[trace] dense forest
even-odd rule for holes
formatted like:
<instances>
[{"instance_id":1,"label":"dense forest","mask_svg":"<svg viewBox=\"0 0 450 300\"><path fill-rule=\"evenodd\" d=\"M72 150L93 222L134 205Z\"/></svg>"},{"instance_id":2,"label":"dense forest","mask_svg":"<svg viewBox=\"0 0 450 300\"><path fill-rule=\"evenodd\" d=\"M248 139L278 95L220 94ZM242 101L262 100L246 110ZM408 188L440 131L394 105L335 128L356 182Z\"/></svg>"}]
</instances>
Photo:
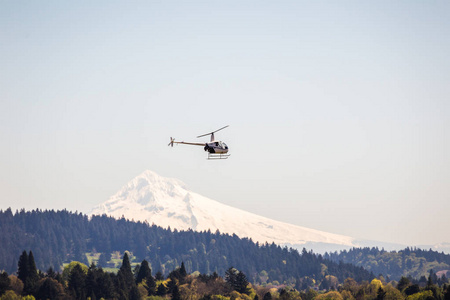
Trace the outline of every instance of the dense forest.
<instances>
[{"instance_id":1,"label":"dense forest","mask_svg":"<svg viewBox=\"0 0 450 300\"><path fill-rule=\"evenodd\" d=\"M106 215L89 217L80 213L73 213L65 210L61 211L22 210L14 213L8 208L5 212L0 209L0 269L10 273L16 272L18 259L24 249L32 250L37 268L44 270L51 268L58 271L66 264L72 261L78 261L87 265L94 261L101 267L114 267L113 255L122 254L129 251L135 261L147 260L152 269L166 275L184 262L186 270L190 273L211 274L215 272L222 276L232 266L247 274L249 281L255 284L287 284L301 286L309 286L330 276L341 282L350 277L359 282L373 279L374 275L363 268L340 262L335 262L305 250L300 253L296 250L272 244L258 244L249 239L242 239L234 235L208 232L181 231L166 229L144 222L136 222L124 219L117 220Z\"/></svg>"},{"instance_id":2,"label":"dense forest","mask_svg":"<svg viewBox=\"0 0 450 300\"><path fill-rule=\"evenodd\" d=\"M419 278L427 276L430 270L444 274L450 271L450 255L438 251L409 248L399 251L387 251L376 248L354 248L350 250L346 250L339 252L330 253L325 253L324 258L337 262L343 262L353 264L357 266L361 266L375 274L382 274L398 281L402 276L414 278Z\"/></svg>"},{"instance_id":3,"label":"dense forest","mask_svg":"<svg viewBox=\"0 0 450 300\"><path fill-rule=\"evenodd\" d=\"M260 300L325 300L329 299L348 300L450 300L450 286L447 280L440 282L436 282L437 276L432 270L424 283L419 282L402 277L398 283L393 281L388 282L381 276L370 281L357 282L351 278L346 278L342 284L338 283L336 277L329 275L324 278L320 286L316 285L310 288L298 289L289 285L254 285L249 282L245 273L232 267L228 268L222 278L215 271L211 274L188 273L183 262L165 277L160 271L154 275L146 259L132 269L128 252L125 252L118 272L108 272L92 263L89 267L79 262L74 261L65 266L62 272L56 272L50 267L45 273L37 269L32 251L23 251L18 260L17 275L9 275L5 272L0 272L0 300L68 299L79 300L90 299L151 300Z\"/></svg>"}]
</instances>

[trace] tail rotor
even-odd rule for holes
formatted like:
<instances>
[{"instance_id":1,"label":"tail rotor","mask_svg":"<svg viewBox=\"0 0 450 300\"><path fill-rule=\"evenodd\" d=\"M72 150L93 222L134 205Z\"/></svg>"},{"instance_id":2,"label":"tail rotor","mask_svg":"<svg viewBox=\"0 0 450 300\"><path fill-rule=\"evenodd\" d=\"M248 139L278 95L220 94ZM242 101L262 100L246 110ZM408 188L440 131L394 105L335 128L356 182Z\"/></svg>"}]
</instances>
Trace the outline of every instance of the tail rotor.
<instances>
[{"instance_id":1,"label":"tail rotor","mask_svg":"<svg viewBox=\"0 0 450 300\"><path fill-rule=\"evenodd\" d=\"M172 147L173 147L173 146L175 139L171 137L170 138L170 143L167 145Z\"/></svg>"}]
</instances>

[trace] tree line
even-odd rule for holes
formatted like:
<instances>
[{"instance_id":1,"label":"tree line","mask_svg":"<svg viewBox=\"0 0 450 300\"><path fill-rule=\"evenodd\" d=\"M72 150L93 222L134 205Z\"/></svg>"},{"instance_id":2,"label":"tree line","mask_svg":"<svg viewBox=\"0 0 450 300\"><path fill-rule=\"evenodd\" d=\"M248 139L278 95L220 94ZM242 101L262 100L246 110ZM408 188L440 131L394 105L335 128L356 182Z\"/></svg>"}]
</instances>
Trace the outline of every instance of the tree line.
<instances>
[{"instance_id":1,"label":"tree line","mask_svg":"<svg viewBox=\"0 0 450 300\"><path fill-rule=\"evenodd\" d=\"M89 267L80 262L74 261L66 265L62 272L56 272L50 267L45 273L37 269L32 251L23 251L18 260L17 275L9 275L5 272L0 272L0 300L15 299L37 300L54 299L87 299L162 300L166 299L183 300L319 300L335 299L340 300L443 300L450 300L450 287L448 280L440 285L434 281L438 276L431 270L426 282L419 281L404 277L397 282L393 281L387 282L383 276L367 281L357 282L352 278L347 278L340 284L333 275L324 276L320 285L317 281L314 286L303 289L298 289L291 285L262 285L249 283L245 273L232 267L228 267L223 278L214 272L211 274L187 273L184 262L165 277L159 270L154 276L148 263L145 259L133 269L130 264L129 255L126 251L122 259L122 263L117 273L106 271L92 263Z\"/></svg>"},{"instance_id":2,"label":"tree line","mask_svg":"<svg viewBox=\"0 0 450 300\"><path fill-rule=\"evenodd\" d=\"M169 273L166 278L159 270L154 277L148 263L145 259L133 269L130 263L128 251L124 253L121 265L117 273L113 272L107 272L93 263L89 267L80 262L74 261L65 266L63 272L56 272L50 267L45 273L37 269L32 251L23 251L18 260L17 275L10 275L6 272L0 273L0 300L7 299L123 299L137 300L142 299L163 299L168 298L178 300L200 296L208 298L214 294L219 295L229 295L234 292L239 294L250 295L252 291L248 280L245 274L232 267L228 268L223 279L216 273L210 274L199 274L191 275L187 273L184 263Z\"/></svg>"},{"instance_id":3,"label":"tree line","mask_svg":"<svg viewBox=\"0 0 450 300\"><path fill-rule=\"evenodd\" d=\"M324 258L337 262L341 261L347 263L362 267L376 274L381 274L392 279L399 280L402 276L420 279L424 279L432 269L443 274L450 273L450 255L441 252L433 251L432 249L424 250L417 248L412 248L408 247L403 250L397 251L387 251L373 247L371 248L367 247L365 248L353 248L349 250L345 250L338 252L324 254Z\"/></svg>"},{"instance_id":4,"label":"tree line","mask_svg":"<svg viewBox=\"0 0 450 300\"><path fill-rule=\"evenodd\" d=\"M223 276L231 265L247 274L249 281L256 284L294 284L304 278L302 285L312 280L319 281L329 275L335 276L341 282L350 276L358 281L374 279L374 275L361 267L346 263L332 261L305 249L302 252L273 244L258 244L250 239L211 231L196 232L192 230L182 231L161 228L147 222L135 222L123 218L118 220L105 215L89 217L80 213L73 213L66 210L58 211L49 210L17 211L13 213L10 208L5 211L0 210L0 269L11 273L16 271L16 263L23 249L32 249L37 269L44 270L50 268L59 271L63 265L75 260L90 266L85 253L102 253L97 264L105 267L113 252L123 253L128 250L136 257L136 261L146 260L152 268L159 271L166 276L183 261L188 273L212 274L216 273Z\"/></svg>"}]
</instances>

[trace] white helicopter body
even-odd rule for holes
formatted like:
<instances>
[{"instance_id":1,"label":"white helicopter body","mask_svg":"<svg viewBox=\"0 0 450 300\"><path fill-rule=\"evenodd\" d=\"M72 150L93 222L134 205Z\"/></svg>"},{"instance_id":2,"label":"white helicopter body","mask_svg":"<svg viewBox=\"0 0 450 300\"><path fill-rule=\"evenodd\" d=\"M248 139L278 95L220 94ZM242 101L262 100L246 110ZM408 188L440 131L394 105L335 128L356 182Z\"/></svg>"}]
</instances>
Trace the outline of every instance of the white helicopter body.
<instances>
[{"instance_id":1,"label":"white helicopter body","mask_svg":"<svg viewBox=\"0 0 450 300\"><path fill-rule=\"evenodd\" d=\"M191 145L204 146L204 150L208 152L208 159L226 159L231 155L227 154L229 149L226 143L214 139L214 133L218 131L228 127L229 125L226 126L221 128L213 132L198 136L196 137L199 138L207 135L211 135L211 138L209 143L203 143L183 142L185 141L179 142L175 142L175 139L171 137L170 143L167 145L173 147L173 144L184 144Z\"/></svg>"}]
</instances>

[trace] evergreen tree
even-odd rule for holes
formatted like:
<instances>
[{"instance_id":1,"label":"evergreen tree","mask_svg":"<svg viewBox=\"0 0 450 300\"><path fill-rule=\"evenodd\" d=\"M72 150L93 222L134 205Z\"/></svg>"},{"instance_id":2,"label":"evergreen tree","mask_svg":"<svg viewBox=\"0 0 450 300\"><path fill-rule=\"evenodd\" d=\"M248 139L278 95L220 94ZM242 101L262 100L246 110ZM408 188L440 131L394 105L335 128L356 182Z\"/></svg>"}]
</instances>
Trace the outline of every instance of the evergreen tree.
<instances>
[{"instance_id":1,"label":"evergreen tree","mask_svg":"<svg viewBox=\"0 0 450 300\"><path fill-rule=\"evenodd\" d=\"M94 291L98 299L104 298L107 299L114 298L114 285L113 280L111 276L115 276L112 274L106 273L100 268L96 270L97 274L96 285Z\"/></svg>"},{"instance_id":2,"label":"evergreen tree","mask_svg":"<svg viewBox=\"0 0 450 300\"><path fill-rule=\"evenodd\" d=\"M135 279L136 282L137 278L138 274L139 274L140 266L138 263L133 270L133 275Z\"/></svg>"},{"instance_id":3,"label":"evergreen tree","mask_svg":"<svg viewBox=\"0 0 450 300\"><path fill-rule=\"evenodd\" d=\"M178 279L174 278L175 277L171 277L169 283L168 281L167 289L167 293L173 293L174 290L177 285L178 287L179 282Z\"/></svg>"},{"instance_id":4,"label":"evergreen tree","mask_svg":"<svg viewBox=\"0 0 450 300\"><path fill-rule=\"evenodd\" d=\"M175 285L174 289L173 287L172 296L172 300L181 300L181 296L178 285Z\"/></svg>"},{"instance_id":5,"label":"evergreen tree","mask_svg":"<svg viewBox=\"0 0 450 300\"><path fill-rule=\"evenodd\" d=\"M180 274L182 278L183 278L187 276L187 274L184 263L183 261L181 264L180 270Z\"/></svg>"},{"instance_id":6,"label":"evergreen tree","mask_svg":"<svg viewBox=\"0 0 450 300\"><path fill-rule=\"evenodd\" d=\"M225 273L225 281L230 285L233 290L235 289L235 285L237 276L238 270L232 267L229 267Z\"/></svg>"},{"instance_id":7,"label":"evergreen tree","mask_svg":"<svg viewBox=\"0 0 450 300\"><path fill-rule=\"evenodd\" d=\"M158 281L164 280L164 277L161 271L158 271L155 276L155 280Z\"/></svg>"},{"instance_id":8,"label":"evergreen tree","mask_svg":"<svg viewBox=\"0 0 450 300\"><path fill-rule=\"evenodd\" d=\"M447 286L445 290L444 288L444 300L450 300L450 284L448 285Z\"/></svg>"},{"instance_id":9,"label":"evergreen tree","mask_svg":"<svg viewBox=\"0 0 450 300\"><path fill-rule=\"evenodd\" d=\"M232 289L240 293L250 294L250 290L248 287L249 283L245 274L232 267L230 267L225 273L225 279Z\"/></svg>"},{"instance_id":10,"label":"evergreen tree","mask_svg":"<svg viewBox=\"0 0 450 300\"><path fill-rule=\"evenodd\" d=\"M38 277L38 272L32 251L30 249L28 257L28 263L29 277L33 283L34 285L37 281L39 276Z\"/></svg>"},{"instance_id":11,"label":"evergreen tree","mask_svg":"<svg viewBox=\"0 0 450 300\"><path fill-rule=\"evenodd\" d=\"M433 281L433 270L431 269L429 273L429 276L427 282L427 287L431 287L432 286L434 282Z\"/></svg>"},{"instance_id":12,"label":"evergreen tree","mask_svg":"<svg viewBox=\"0 0 450 300\"><path fill-rule=\"evenodd\" d=\"M386 292L381 288L383 287L379 287L378 291L377 292L377 298L375 299L380 300L384 300L386 296Z\"/></svg>"},{"instance_id":13,"label":"evergreen tree","mask_svg":"<svg viewBox=\"0 0 450 300\"><path fill-rule=\"evenodd\" d=\"M131 287L130 295L129 299L132 300L140 300L141 298L139 292L139 291L136 285L133 285L132 289Z\"/></svg>"},{"instance_id":14,"label":"evergreen tree","mask_svg":"<svg viewBox=\"0 0 450 300\"><path fill-rule=\"evenodd\" d=\"M156 293L156 284L155 280L152 275L150 266L149 266L148 262L144 259L141 264L140 269L139 267L139 272L136 279L136 283L141 283L144 279L146 283L146 288L149 295L155 295Z\"/></svg>"},{"instance_id":15,"label":"evergreen tree","mask_svg":"<svg viewBox=\"0 0 450 300\"><path fill-rule=\"evenodd\" d=\"M67 298L64 292L64 288L63 287L59 282L54 279L50 277L47 277L47 278L40 280L38 286L36 294L36 298L39 299L65 299Z\"/></svg>"},{"instance_id":16,"label":"evergreen tree","mask_svg":"<svg viewBox=\"0 0 450 300\"><path fill-rule=\"evenodd\" d=\"M288 300L289 298L288 290L285 288L281 288L283 289L279 289L279 300Z\"/></svg>"},{"instance_id":17,"label":"evergreen tree","mask_svg":"<svg viewBox=\"0 0 450 300\"><path fill-rule=\"evenodd\" d=\"M427 286L432 286L432 285L437 283L438 279L436 274L433 270L432 268L429 272L429 278L428 276Z\"/></svg>"},{"instance_id":18,"label":"evergreen tree","mask_svg":"<svg viewBox=\"0 0 450 300\"><path fill-rule=\"evenodd\" d=\"M162 283L161 282L158 286L156 293L156 295L161 296L163 296L167 294L167 290L166 286Z\"/></svg>"},{"instance_id":19,"label":"evergreen tree","mask_svg":"<svg viewBox=\"0 0 450 300\"><path fill-rule=\"evenodd\" d=\"M89 268L87 274L85 282L86 284L86 293L91 299L94 297L96 298L97 287L98 275L97 269L94 263L92 263Z\"/></svg>"},{"instance_id":20,"label":"evergreen tree","mask_svg":"<svg viewBox=\"0 0 450 300\"><path fill-rule=\"evenodd\" d=\"M8 290L10 286L10 280L8 276L7 272L2 272L0 275L0 296Z\"/></svg>"},{"instance_id":21,"label":"evergreen tree","mask_svg":"<svg viewBox=\"0 0 450 300\"><path fill-rule=\"evenodd\" d=\"M31 250L30 250L28 255L24 249L23 254L19 257L18 266L18 276L22 281L24 285L23 294L26 295L33 295L36 290L36 285L39 278L33 254Z\"/></svg>"},{"instance_id":22,"label":"evergreen tree","mask_svg":"<svg viewBox=\"0 0 450 300\"><path fill-rule=\"evenodd\" d=\"M147 287L147 291L150 296L156 294L156 284L155 279L151 276L147 278L147 283L146 281Z\"/></svg>"},{"instance_id":23,"label":"evergreen tree","mask_svg":"<svg viewBox=\"0 0 450 300\"><path fill-rule=\"evenodd\" d=\"M398 283L397 288L399 291L403 291L406 287L410 285L410 280L407 278L402 276L399 282Z\"/></svg>"},{"instance_id":24,"label":"evergreen tree","mask_svg":"<svg viewBox=\"0 0 450 300\"><path fill-rule=\"evenodd\" d=\"M123 257L122 264L118 272L117 276L118 284L117 286L119 294L123 295L123 297L128 298L132 289L132 288L136 286L135 282L135 278L132 271L130 261L127 252L125 252Z\"/></svg>"},{"instance_id":25,"label":"evergreen tree","mask_svg":"<svg viewBox=\"0 0 450 300\"><path fill-rule=\"evenodd\" d=\"M141 283L143 279L146 279L148 283L148 278L151 277L152 277L151 270L147 261L144 259L141 264L138 274L137 273L136 283Z\"/></svg>"},{"instance_id":26,"label":"evergreen tree","mask_svg":"<svg viewBox=\"0 0 450 300\"><path fill-rule=\"evenodd\" d=\"M72 296L76 299L83 299L85 298L86 276L81 267L79 264L76 264L72 270L69 276L68 287L72 294Z\"/></svg>"},{"instance_id":27,"label":"evergreen tree","mask_svg":"<svg viewBox=\"0 0 450 300\"><path fill-rule=\"evenodd\" d=\"M440 287L441 286L449 282L448 281L448 280L445 274L445 273L438 279L438 283Z\"/></svg>"},{"instance_id":28,"label":"evergreen tree","mask_svg":"<svg viewBox=\"0 0 450 300\"><path fill-rule=\"evenodd\" d=\"M55 273L52 267L50 267L47 271L47 277L55 279L57 274Z\"/></svg>"},{"instance_id":29,"label":"evergreen tree","mask_svg":"<svg viewBox=\"0 0 450 300\"><path fill-rule=\"evenodd\" d=\"M131 288L135 282L133 273L132 271L130 261L127 252L125 252L123 257L122 264L118 272L118 274L122 275L125 285Z\"/></svg>"},{"instance_id":30,"label":"evergreen tree","mask_svg":"<svg viewBox=\"0 0 450 300\"><path fill-rule=\"evenodd\" d=\"M23 282L25 282L26 278L30 275L29 274L28 253L24 250L19 258L18 265L18 278Z\"/></svg>"},{"instance_id":31,"label":"evergreen tree","mask_svg":"<svg viewBox=\"0 0 450 300\"><path fill-rule=\"evenodd\" d=\"M250 290L248 287L249 282L248 281L246 275L241 271L239 272L238 272L236 280L237 280L236 284L237 288L236 290L237 292L249 295L250 294Z\"/></svg>"},{"instance_id":32,"label":"evergreen tree","mask_svg":"<svg viewBox=\"0 0 450 300\"><path fill-rule=\"evenodd\" d=\"M272 296L270 292L266 292L264 295L263 300L272 300Z\"/></svg>"},{"instance_id":33,"label":"evergreen tree","mask_svg":"<svg viewBox=\"0 0 450 300\"><path fill-rule=\"evenodd\" d=\"M415 294L419 292L420 292L420 288L418 284L413 284L409 286L404 290L404 292L407 296Z\"/></svg>"}]
</instances>

